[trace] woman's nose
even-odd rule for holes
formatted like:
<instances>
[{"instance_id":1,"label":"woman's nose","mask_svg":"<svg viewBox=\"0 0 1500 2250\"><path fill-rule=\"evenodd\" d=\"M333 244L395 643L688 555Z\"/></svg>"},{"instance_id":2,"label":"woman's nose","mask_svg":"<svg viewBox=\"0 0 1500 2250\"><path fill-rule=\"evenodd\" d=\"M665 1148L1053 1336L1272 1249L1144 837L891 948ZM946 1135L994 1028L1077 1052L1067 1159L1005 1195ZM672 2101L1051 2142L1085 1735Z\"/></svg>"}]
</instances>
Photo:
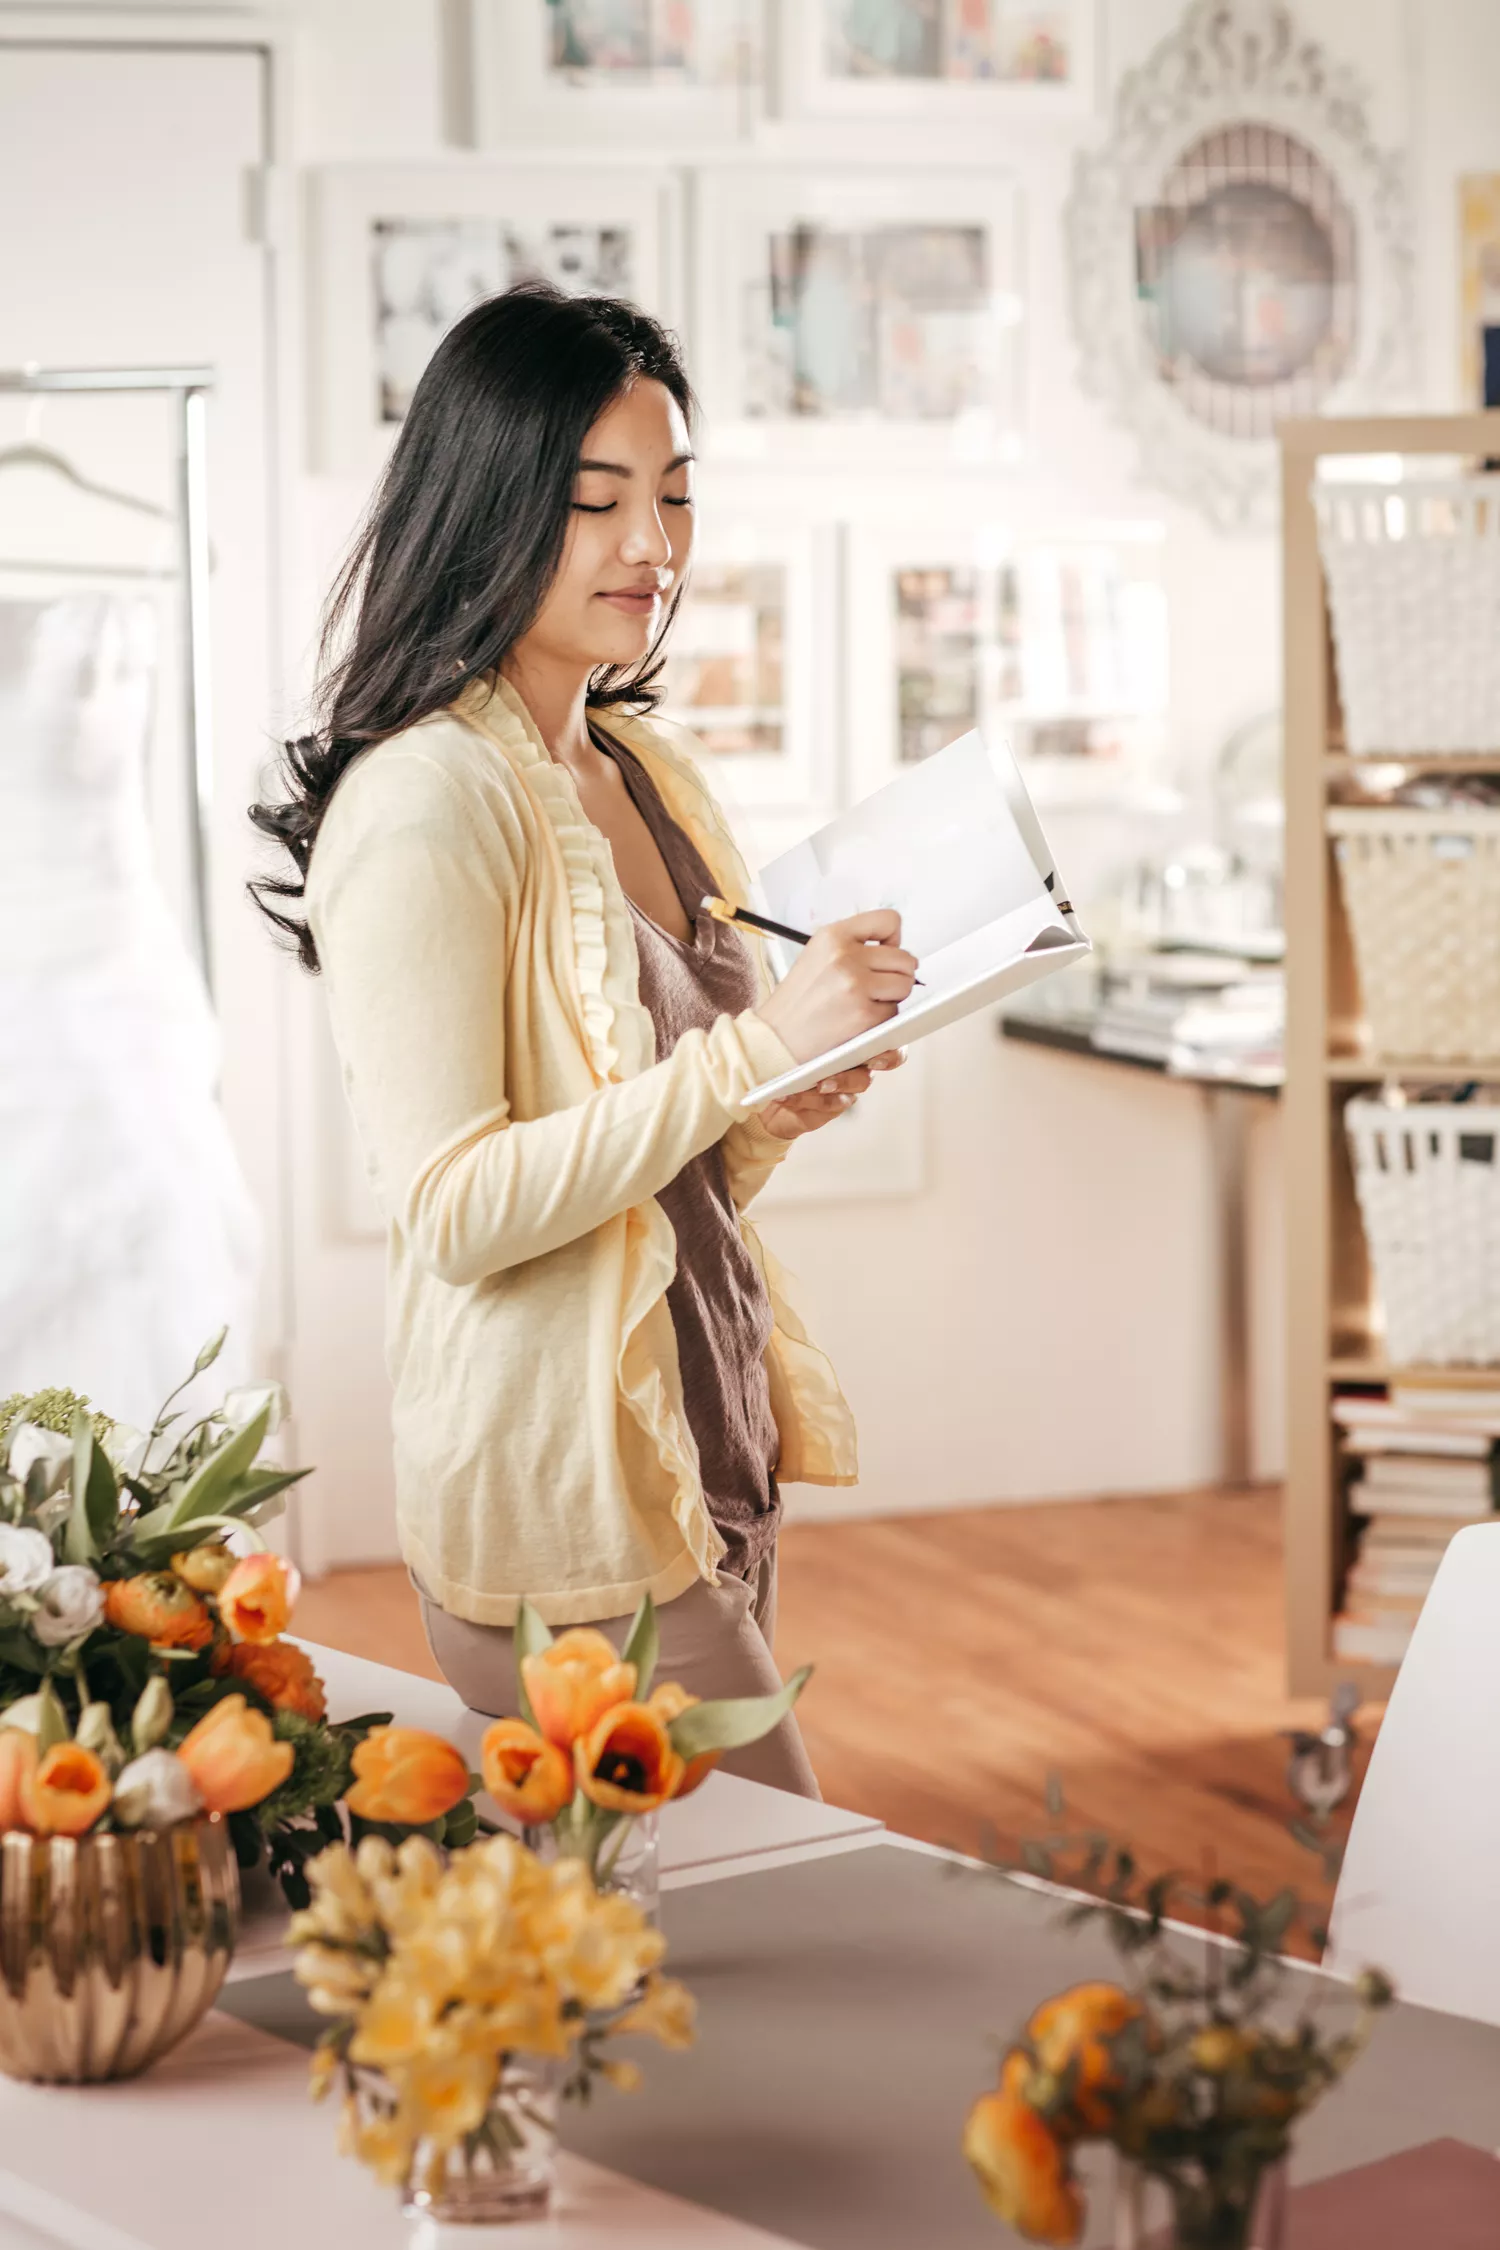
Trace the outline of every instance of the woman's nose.
<instances>
[{"instance_id":1,"label":"woman's nose","mask_svg":"<svg viewBox=\"0 0 1500 2250\"><path fill-rule=\"evenodd\" d=\"M620 549L622 561L637 566L648 563L662 568L670 564L672 553L671 541L659 512L653 508L649 513L636 518L628 527Z\"/></svg>"}]
</instances>

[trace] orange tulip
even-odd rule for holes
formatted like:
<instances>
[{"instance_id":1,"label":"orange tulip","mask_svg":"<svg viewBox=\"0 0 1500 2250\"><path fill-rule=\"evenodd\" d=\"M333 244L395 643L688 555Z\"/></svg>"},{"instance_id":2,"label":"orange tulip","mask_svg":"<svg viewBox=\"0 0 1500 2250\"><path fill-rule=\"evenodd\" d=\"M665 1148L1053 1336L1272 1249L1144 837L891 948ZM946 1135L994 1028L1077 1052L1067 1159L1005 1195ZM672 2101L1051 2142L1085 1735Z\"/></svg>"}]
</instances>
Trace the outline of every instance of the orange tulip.
<instances>
[{"instance_id":1,"label":"orange tulip","mask_svg":"<svg viewBox=\"0 0 1500 2250\"><path fill-rule=\"evenodd\" d=\"M22 1807L22 1786L27 1777L34 1772L38 1759L37 1741L34 1736L18 1727L0 1728L0 1833L28 1826Z\"/></svg>"},{"instance_id":2,"label":"orange tulip","mask_svg":"<svg viewBox=\"0 0 1500 2250\"><path fill-rule=\"evenodd\" d=\"M242 1695L232 1694L215 1703L179 1746L178 1755L187 1766L208 1810L225 1814L258 1805L287 1779L293 1766L293 1745L275 1740L271 1723L263 1713L249 1707Z\"/></svg>"},{"instance_id":3,"label":"orange tulip","mask_svg":"<svg viewBox=\"0 0 1500 2250\"><path fill-rule=\"evenodd\" d=\"M120 1630L144 1638L157 1647L199 1651L213 1639L214 1621L203 1600L168 1569L105 1583L104 1596L106 1621Z\"/></svg>"},{"instance_id":4,"label":"orange tulip","mask_svg":"<svg viewBox=\"0 0 1500 2250\"><path fill-rule=\"evenodd\" d=\"M452 1744L423 1730L393 1725L374 1728L355 1749L352 1761L357 1780L345 1797L350 1811L367 1820L421 1827L448 1812L467 1795L469 1787L467 1761Z\"/></svg>"},{"instance_id":5,"label":"orange tulip","mask_svg":"<svg viewBox=\"0 0 1500 2250\"><path fill-rule=\"evenodd\" d=\"M241 1642L222 1649L215 1657L212 1667L217 1676L236 1678L248 1684L277 1709L292 1712L313 1722L326 1717L327 1701L323 1683L304 1650L289 1641L275 1640L267 1643Z\"/></svg>"},{"instance_id":6,"label":"orange tulip","mask_svg":"<svg viewBox=\"0 0 1500 2250\"><path fill-rule=\"evenodd\" d=\"M624 1663L603 1632L589 1626L564 1631L544 1650L522 1660L521 1675L537 1727L550 1742L565 1750L593 1727L605 1712L633 1697L637 1678L635 1664Z\"/></svg>"},{"instance_id":7,"label":"orange tulip","mask_svg":"<svg viewBox=\"0 0 1500 2250\"><path fill-rule=\"evenodd\" d=\"M172 1555L170 1563L171 1571L196 1593L216 1596L237 1565L238 1558L225 1544L213 1542Z\"/></svg>"},{"instance_id":8,"label":"orange tulip","mask_svg":"<svg viewBox=\"0 0 1500 2250\"><path fill-rule=\"evenodd\" d=\"M1041 2005L1030 2018L1027 2030L1038 2067L1058 2080L1071 2073L1071 2093L1067 2110L1053 2122L1059 2130L1105 2131L1113 2120L1120 2083L1108 2042L1143 2013L1140 2003L1116 1985L1094 1981L1070 1988Z\"/></svg>"},{"instance_id":9,"label":"orange tulip","mask_svg":"<svg viewBox=\"0 0 1500 2250\"><path fill-rule=\"evenodd\" d=\"M675 1682L664 1682L654 1690L648 1700L647 1708L655 1713L666 1727L683 1712L702 1700ZM722 1752L712 1751L700 1754L686 1761L684 1777L674 1793L675 1802L694 1792L717 1765Z\"/></svg>"},{"instance_id":10,"label":"orange tulip","mask_svg":"<svg viewBox=\"0 0 1500 2250\"><path fill-rule=\"evenodd\" d=\"M539 1826L551 1821L574 1796L573 1768L564 1752L519 1718L498 1720L486 1730L480 1745L481 1769L486 1787L500 1807L528 1826Z\"/></svg>"},{"instance_id":11,"label":"orange tulip","mask_svg":"<svg viewBox=\"0 0 1500 2250\"><path fill-rule=\"evenodd\" d=\"M629 1701L606 1712L589 1735L575 1742L574 1755L578 1783L587 1799L607 1810L640 1814L657 1808L678 1793L685 1771L684 1761L672 1747L662 1718L647 1705Z\"/></svg>"},{"instance_id":12,"label":"orange tulip","mask_svg":"<svg viewBox=\"0 0 1500 2250\"><path fill-rule=\"evenodd\" d=\"M37 1834L77 1836L90 1829L111 1802L112 1786L99 1759L90 1751L73 1742L56 1743L32 1768L21 1773L19 1795L26 1822Z\"/></svg>"},{"instance_id":13,"label":"orange tulip","mask_svg":"<svg viewBox=\"0 0 1500 2250\"><path fill-rule=\"evenodd\" d=\"M276 1554L265 1552L250 1555L237 1562L217 1594L220 1618L238 1642L267 1644L277 1639L289 1622L292 1606L292 1586L287 1564Z\"/></svg>"},{"instance_id":14,"label":"orange tulip","mask_svg":"<svg viewBox=\"0 0 1500 2250\"><path fill-rule=\"evenodd\" d=\"M978 2099L970 2113L963 2134L963 2152L976 2174L987 2203L1003 2221L1031 2240L1062 2247L1076 2243L1082 2228L1083 2199L1071 2175L1066 2146L1055 2135L1046 2121L1024 2098L1022 2090L1030 2070L1027 2056L1013 2050L1002 2066L999 2089Z\"/></svg>"}]
</instances>

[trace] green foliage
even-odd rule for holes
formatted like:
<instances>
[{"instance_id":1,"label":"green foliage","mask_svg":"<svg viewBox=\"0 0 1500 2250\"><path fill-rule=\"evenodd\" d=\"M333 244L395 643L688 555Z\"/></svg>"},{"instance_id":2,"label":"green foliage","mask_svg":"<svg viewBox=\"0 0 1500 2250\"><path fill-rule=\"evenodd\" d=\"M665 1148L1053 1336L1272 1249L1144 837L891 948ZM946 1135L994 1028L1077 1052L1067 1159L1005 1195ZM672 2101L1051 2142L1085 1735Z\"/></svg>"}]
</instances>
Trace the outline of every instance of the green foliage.
<instances>
[{"instance_id":1,"label":"green foliage","mask_svg":"<svg viewBox=\"0 0 1500 2250\"><path fill-rule=\"evenodd\" d=\"M776 1695L701 1702L690 1707L669 1723L668 1732L674 1749L687 1760L706 1753L738 1748L762 1739L791 1711L812 1672L812 1666L803 1666Z\"/></svg>"},{"instance_id":2,"label":"green foliage","mask_svg":"<svg viewBox=\"0 0 1500 2250\"><path fill-rule=\"evenodd\" d=\"M659 1653L660 1637L652 1597L648 1594L642 1598L622 1652L622 1660L636 1667L635 1699L644 1702L650 1694Z\"/></svg>"}]
</instances>

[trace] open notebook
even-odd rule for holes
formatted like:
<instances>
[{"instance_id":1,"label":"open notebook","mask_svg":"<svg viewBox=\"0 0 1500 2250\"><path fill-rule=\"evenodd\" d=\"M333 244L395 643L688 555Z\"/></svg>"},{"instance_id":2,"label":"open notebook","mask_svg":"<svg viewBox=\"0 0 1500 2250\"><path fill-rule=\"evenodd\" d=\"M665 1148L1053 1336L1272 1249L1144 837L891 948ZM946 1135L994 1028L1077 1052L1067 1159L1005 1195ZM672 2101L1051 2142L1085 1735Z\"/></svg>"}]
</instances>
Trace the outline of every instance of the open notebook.
<instances>
[{"instance_id":1,"label":"open notebook","mask_svg":"<svg viewBox=\"0 0 1500 2250\"><path fill-rule=\"evenodd\" d=\"M1089 942L1078 925L1013 758L1003 740L971 731L760 870L753 903L772 918L807 932L868 909L893 906L902 916L902 944L919 957L921 982L895 1017L750 1092L754 1107L806 1089L833 1073L920 1038L1088 953ZM800 950L785 941L767 940L773 959L784 974Z\"/></svg>"}]
</instances>

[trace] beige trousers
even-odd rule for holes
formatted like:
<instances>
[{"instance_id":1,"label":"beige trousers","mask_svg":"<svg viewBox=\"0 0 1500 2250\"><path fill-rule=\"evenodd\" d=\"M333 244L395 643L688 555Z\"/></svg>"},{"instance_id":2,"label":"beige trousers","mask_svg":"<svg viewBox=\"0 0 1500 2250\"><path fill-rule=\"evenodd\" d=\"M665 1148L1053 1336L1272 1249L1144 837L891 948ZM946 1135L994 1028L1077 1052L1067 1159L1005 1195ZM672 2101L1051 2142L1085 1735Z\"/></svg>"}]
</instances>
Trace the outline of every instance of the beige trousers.
<instances>
[{"instance_id":1,"label":"beige trousers","mask_svg":"<svg viewBox=\"0 0 1500 2250\"><path fill-rule=\"evenodd\" d=\"M674 1680L702 1700L772 1694L782 1685L772 1654L776 1607L776 1556L773 1548L751 1582L725 1577L715 1585L699 1580L687 1592L657 1609L660 1641L656 1680ZM433 1656L444 1676L470 1709L493 1716L513 1715L519 1706L512 1631L462 1620L440 1608L417 1581L424 1627ZM794 1717L788 1717L761 1741L723 1756L723 1770L805 1797L819 1798L821 1793ZM617 1647L622 1645L631 1620L623 1617L596 1621Z\"/></svg>"}]
</instances>

